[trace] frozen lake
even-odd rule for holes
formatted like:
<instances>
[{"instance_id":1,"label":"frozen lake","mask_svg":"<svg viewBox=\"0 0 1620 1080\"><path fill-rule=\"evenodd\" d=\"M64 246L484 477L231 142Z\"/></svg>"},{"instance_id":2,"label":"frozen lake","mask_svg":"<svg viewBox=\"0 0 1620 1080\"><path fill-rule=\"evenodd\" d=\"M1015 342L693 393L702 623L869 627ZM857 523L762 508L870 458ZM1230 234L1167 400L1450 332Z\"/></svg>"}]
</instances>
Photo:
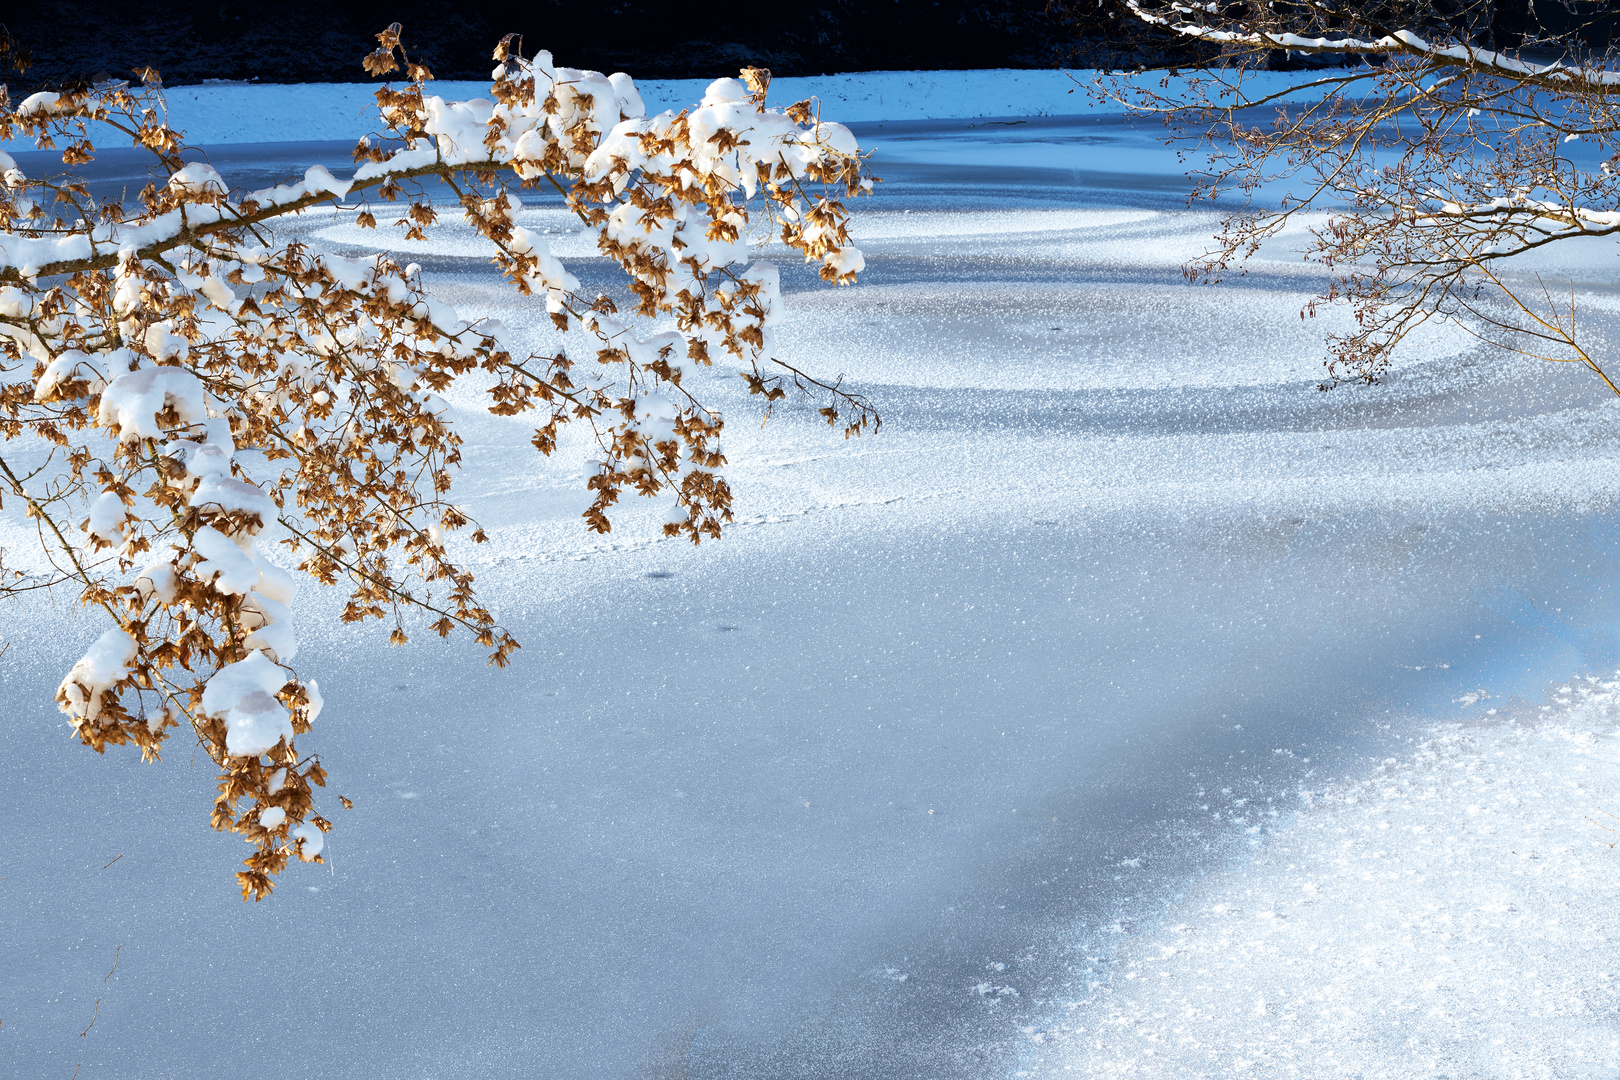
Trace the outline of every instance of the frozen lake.
<instances>
[{"instance_id":1,"label":"frozen lake","mask_svg":"<svg viewBox=\"0 0 1620 1080\"><path fill-rule=\"evenodd\" d=\"M318 678L328 703L310 743L332 773L330 865L290 869L272 900L243 906L231 878L240 849L205 826L214 773L179 744L155 767L117 750L98 759L70 740L50 694L97 624L63 609L8 610L0 668L0 1062L12 1076L213 1078L232 1071L269 1078L979 1078L1065 1068L1042 1033L1195 883L1285 841L1301 790L1361 776L1442 719L1534 708L1552 680L1615 669L1620 621L1620 406L1585 375L1487 352L1455 328L1413 339L1383 385L1318 392L1324 336L1341 316L1297 317L1322 281L1284 242L1221 288L1186 286L1179 270L1216 229L1218 214L1183 210L1173 155L1116 118L857 124L882 183L856 222L868 269L857 287L835 291L784 265L786 353L812 372L843 375L884 412L880 434L845 443L802 408L786 408L761 431L740 381L717 370L702 391L725 410L738 525L702 550L658 538L652 511L629 507L606 539L583 530L579 446L536 458L522 422L483 415L471 388L453 399L466 445L462 496L495 541L478 554L484 599L525 646L510 670L486 671L474 650L420 639L404 649L303 616L300 673ZM400 250L454 303L539 332L545 314L504 288L470 237L450 226ZM335 144L222 147L212 159L228 180L249 185L347 154ZM1603 251L1556 267L1587 291L1594 336L1612 344L1617 266ZM585 283L611 280L555 207L528 211ZM340 215L301 222L309 241L348 252L359 239ZM103 156L99 183L120 182L117 154Z\"/></svg>"}]
</instances>

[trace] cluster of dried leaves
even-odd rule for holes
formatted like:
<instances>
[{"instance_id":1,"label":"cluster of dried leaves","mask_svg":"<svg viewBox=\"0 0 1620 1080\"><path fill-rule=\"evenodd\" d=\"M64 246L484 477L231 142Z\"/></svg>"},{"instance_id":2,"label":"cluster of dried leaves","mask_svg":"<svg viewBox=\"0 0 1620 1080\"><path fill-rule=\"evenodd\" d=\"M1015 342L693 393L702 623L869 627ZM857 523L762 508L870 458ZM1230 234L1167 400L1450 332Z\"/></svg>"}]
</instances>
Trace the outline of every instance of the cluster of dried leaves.
<instances>
[{"instance_id":1,"label":"cluster of dried leaves","mask_svg":"<svg viewBox=\"0 0 1620 1080\"><path fill-rule=\"evenodd\" d=\"M1191 4L1162 0L1120 0L1110 3L1119 22L1197 53L1194 65L1154 80L1139 73L1100 79L1097 91L1169 122L1172 139L1198 159L1196 199L1234 190L1269 201L1286 189L1278 209L1230 216L1212 251L1186 269L1192 279L1214 280L1304 217L1311 238L1306 254L1334 273L1323 300L1349 303L1356 329L1332 339L1324 388L1345 380L1373 381L1386 370L1401 339L1431 319L1449 320L1495 345L1541 359L1583 364L1614 389L1590 343L1577 332L1573 295L1561 298L1538 274L1516 268L1511 260L1558 241L1620 234L1620 69L1606 29L1590 24L1591 4L1532 8L1475 0L1409 0L1380 4L1335 0L1265 4ZM1308 65L1282 88L1263 71Z\"/></svg>"},{"instance_id":2,"label":"cluster of dried leaves","mask_svg":"<svg viewBox=\"0 0 1620 1080\"><path fill-rule=\"evenodd\" d=\"M427 93L431 74L406 56L397 25L379 35L367 71L408 73L408 81L379 89L380 131L357 146L355 179L340 182L323 169L262 192L233 191L167 123L159 80L76 86L0 104L0 139L30 136L72 168L93 160L97 123L151 154L152 180L133 199L99 198L73 173L33 180L0 154L0 487L37 523L42 564L0 572L0 594L68 584L115 626L70 671L57 698L86 747L134 744L150 759L183 722L221 770L212 826L241 834L256 849L238 876L244 897L263 898L292 856L318 861L329 822L315 813L313 791L327 780L319 759L294 747L321 710L319 687L296 676L292 578L256 546L269 537L319 582L348 587L345 621L388 620L398 644L414 611L440 636L466 630L503 666L519 644L479 605L471 572L451 554L451 534L487 539L450 498L461 446L440 393L472 372L489 384L493 413L536 416L535 449L552 454L564 424L588 425L600 452L587 524L602 533L623 491L670 500L669 536L717 537L732 511L718 442L723 419L696 398L683 375L715 362L739 363L751 391L774 403L788 379L823 396L822 415L853 436L877 421L863 400L776 359L768 336L779 300L774 267L744 261L763 221L832 282L851 282L860 265L841 200L872 188L848 131L818 122L808 103L766 110L766 71L716 83L702 108L645 119L629 79L559 68L501 42L490 102L447 103ZM516 289L545 303L561 339L552 351L522 350L497 323L463 319L427 294L418 272L383 255L348 260L275 235L276 220L319 207L349 207L364 228L390 203L407 234L420 238L448 209L430 198L427 182L442 183ZM609 296L589 294L518 221L525 188L556 191L626 273L636 308L620 316Z\"/></svg>"}]
</instances>

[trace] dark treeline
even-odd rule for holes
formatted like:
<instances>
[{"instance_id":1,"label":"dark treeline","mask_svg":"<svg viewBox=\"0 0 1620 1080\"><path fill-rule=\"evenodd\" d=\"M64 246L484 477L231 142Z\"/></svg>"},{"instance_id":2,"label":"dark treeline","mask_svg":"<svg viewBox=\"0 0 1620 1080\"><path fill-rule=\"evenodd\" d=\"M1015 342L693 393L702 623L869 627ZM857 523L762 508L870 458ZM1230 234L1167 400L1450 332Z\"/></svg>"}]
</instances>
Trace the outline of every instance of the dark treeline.
<instances>
[{"instance_id":1,"label":"dark treeline","mask_svg":"<svg viewBox=\"0 0 1620 1080\"><path fill-rule=\"evenodd\" d=\"M219 79L277 82L366 81L360 63L379 30L396 20L404 26L406 44L439 78L485 79L492 68L491 50L506 33L520 34L525 52L547 47L561 64L654 77L717 77L750 63L782 76L861 70L1054 66L1064 57L1061 30L1046 13L1047 0L814 0L807 5L713 4L681 5L643 0L594 0L588 3L495 0L199 0L137 4L89 0L22 0L0 7L0 20L32 55L34 67L12 87L105 73L123 77L133 65L152 64L170 84Z\"/></svg>"},{"instance_id":2,"label":"dark treeline","mask_svg":"<svg viewBox=\"0 0 1620 1080\"><path fill-rule=\"evenodd\" d=\"M785 76L888 69L1166 65L1207 60L1209 51L1170 40L1120 15L1116 0L815 0L805 5L679 6L653 0L595 0L589 4L538 0L193 0L139 4L91 0L19 0L0 7L0 21L33 56L31 70L10 80L13 92L80 78L125 77L135 65L154 65L170 85L213 79L277 82L366 81L359 60L374 45L374 33L395 20L403 24L407 45L439 78L487 78L493 45L509 32L521 35L525 52L550 48L559 63L651 77L716 77L751 63ZM1329 7L1354 10L1364 25L1391 27L1450 25L1481 46L1515 48L1541 34L1575 32L1592 44L1607 44L1617 4L1606 0L1337 0ZM1265 9L1283 17L1298 0L1272 0Z\"/></svg>"}]
</instances>

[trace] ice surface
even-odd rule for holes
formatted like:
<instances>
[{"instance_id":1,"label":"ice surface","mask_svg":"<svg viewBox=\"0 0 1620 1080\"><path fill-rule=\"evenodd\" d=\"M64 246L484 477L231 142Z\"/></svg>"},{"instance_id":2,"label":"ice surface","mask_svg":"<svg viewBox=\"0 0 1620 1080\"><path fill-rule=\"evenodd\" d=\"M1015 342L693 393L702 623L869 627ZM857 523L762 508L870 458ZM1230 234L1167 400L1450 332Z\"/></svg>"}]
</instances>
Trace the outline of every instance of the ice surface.
<instances>
[{"instance_id":1,"label":"ice surface","mask_svg":"<svg viewBox=\"0 0 1620 1080\"><path fill-rule=\"evenodd\" d=\"M771 103L784 105L815 96L828 119L849 122L988 117L1019 118L1079 114L1097 109L1084 92L1092 73L1046 70L868 72L775 80L771 83ZM375 86L361 82L332 84L213 84L165 88L170 125L184 131L192 145L250 144L320 140L355 140L376 130ZM682 110L704 97L710 80L636 80L630 89L614 81L610 100L619 100L627 115L654 115L666 109ZM430 91L448 101L475 98L489 94L489 82L434 81ZM1252 85L1283 84L1309 77L1298 73L1262 73ZM0 151L32 150L32 141L0 142ZM97 146L108 141L109 129L97 130Z\"/></svg>"},{"instance_id":2,"label":"ice surface","mask_svg":"<svg viewBox=\"0 0 1620 1080\"><path fill-rule=\"evenodd\" d=\"M844 443L804 408L784 408L764 431L736 376L716 368L688 384L723 409L739 520L725 540L696 549L659 539L667 505L628 506L607 538L581 529L583 442L534 459L524 422L487 416L475 384L449 394L468 469L457 492L493 540L473 554L486 601L526 646L507 672L487 672L474 649L421 636L401 651L336 622L342 599L302 585L298 669L322 714L312 737L332 778L319 805L336 824L318 866L294 866L270 902L242 906L230 888L236 845L197 822L213 791L206 771L87 753L65 738L46 677L106 627L41 605L9 610L0 674L0 816L11 838L0 902L0 1072L199 1077L233 1069L309 1077L555 1075L585 1078L982 1078L1092 1070L1171 1078L1251 1063L1242 1075L1301 1074L1604 1075L1608 858L1589 855L1616 784L1603 687L1567 679L1620 664L1619 408L1576 374L1481 352L1444 328L1413 342L1383 386L1318 393L1324 318L1297 317L1320 279L1282 242L1242 281L1216 291L1184 285L1178 266L1213 230L1213 218L1178 210L1173 158L1119 123L1034 120L1003 125L873 124L858 131L887 182L855 223L868 268L859 287L833 291L781 260L784 355L853 384L885 409L881 435ZM414 259L443 299L546 344L544 305L514 297L459 226L437 227L420 248L312 215L303 235L343 256L379 240ZM551 202L519 217L588 288L613 280ZM273 148L210 155L226 181L284 171L298 155ZM249 569L224 555L234 578L283 603L272 522ZM1594 252L1563 262L1585 296L1614 290L1613 256ZM256 653L261 678L220 684L227 713L286 674ZM28 558L29 524L7 503L0 543ZM268 950L298 959L242 995L243 978ZM1601 343L1614 341L1616 308L1595 299L1582 311Z\"/></svg>"}]
</instances>

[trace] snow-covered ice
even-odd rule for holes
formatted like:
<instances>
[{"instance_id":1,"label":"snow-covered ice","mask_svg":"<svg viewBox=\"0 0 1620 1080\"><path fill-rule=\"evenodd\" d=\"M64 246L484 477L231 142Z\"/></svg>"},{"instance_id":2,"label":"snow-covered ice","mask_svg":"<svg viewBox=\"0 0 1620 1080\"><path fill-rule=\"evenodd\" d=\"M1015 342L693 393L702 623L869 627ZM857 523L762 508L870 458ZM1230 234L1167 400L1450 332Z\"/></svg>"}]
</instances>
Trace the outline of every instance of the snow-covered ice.
<instances>
[{"instance_id":1,"label":"snow-covered ice","mask_svg":"<svg viewBox=\"0 0 1620 1080\"><path fill-rule=\"evenodd\" d=\"M1349 776L1316 776L1264 800L1209 789L1199 810L1267 838L1250 862L1198 882L1159 912L1155 926L1110 950L1103 935L1085 935L1086 975L1054 998L1031 1077L1121 1076L1596 1077L1620 1070L1620 1034L1612 1020L1620 1001L1612 954L1620 928L1620 878L1612 846L1620 834L1620 682L1577 679L1554 689L1551 704L1436 726L1413 748Z\"/></svg>"},{"instance_id":2,"label":"snow-covered ice","mask_svg":"<svg viewBox=\"0 0 1620 1080\"><path fill-rule=\"evenodd\" d=\"M1088 72L1000 70L866 72L777 79L772 82L772 101L784 104L815 97L827 119L845 122L1070 116L1096 109L1083 90ZM355 140L375 130L375 83L358 82L330 84L263 84L248 82L215 82L166 88L165 97L171 125L186 132L192 145L254 144L319 140ZM711 78L675 80L638 80L634 85L649 117L667 109L680 110L702 100ZM434 81L431 91L449 101L488 97L489 85L481 82ZM1308 74L1264 73L1255 84L1282 84L1308 78ZM0 151L31 150L26 140L0 141ZM735 75L736 71L714 71L715 76ZM12 164L0 158L0 172Z\"/></svg>"},{"instance_id":3,"label":"snow-covered ice","mask_svg":"<svg viewBox=\"0 0 1620 1080\"><path fill-rule=\"evenodd\" d=\"M119 669L97 623L42 603L6 613L0 739L0 1071L22 1075L215 1077L225 1070L304 1077L1054 1077L1067 1075L1578 1076L1613 1073L1609 840L1617 781L1612 677L1620 658L1620 408L1580 376L1486 353L1444 327L1411 342L1385 385L1318 393L1322 336L1336 317L1297 318L1321 282L1282 238L1242 280L1212 291L1183 284L1178 267L1212 233L1217 215L1181 209L1174 161L1146 132L1104 115L948 122L878 105L856 129L885 182L855 222L868 267L858 287L832 291L784 260L782 350L814 371L844 375L885 410L881 434L844 443L804 409L785 408L762 432L739 380L716 371L692 382L724 411L739 522L700 550L659 538L666 506L629 506L606 538L582 530L581 443L536 459L523 422L483 414L475 387L452 390L446 405L466 440L460 496L493 538L475 554L485 599L525 645L511 670L490 673L465 643L387 647L379 634L337 626L338 600L301 584L297 664L321 716L308 740L331 773L323 866L294 866L270 901L241 905L229 878L242 849L205 826L213 776L177 744L159 765L73 745L51 700L65 658L88 656L98 686ZM370 232L416 263L445 300L537 335L546 313L503 287L465 231L446 224L416 246ZM229 184L271 184L318 162L344 176L341 145L221 147L209 160ZM519 217L586 286L612 281L552 203ZM220 582L285 602L271 528L240 561L220 547ZM1612 253L1567 257L1600 342L1614 341ZM252 712L253 679L231 677L215 702L254 739L274 738L279 720ZM339 257L362 250L343 217L309 215L297 228ZM30 535L9 502L0 529L9 557ZM106 154L97 183L124 183L126 162Z\"/></svg>"}]
</instances>

